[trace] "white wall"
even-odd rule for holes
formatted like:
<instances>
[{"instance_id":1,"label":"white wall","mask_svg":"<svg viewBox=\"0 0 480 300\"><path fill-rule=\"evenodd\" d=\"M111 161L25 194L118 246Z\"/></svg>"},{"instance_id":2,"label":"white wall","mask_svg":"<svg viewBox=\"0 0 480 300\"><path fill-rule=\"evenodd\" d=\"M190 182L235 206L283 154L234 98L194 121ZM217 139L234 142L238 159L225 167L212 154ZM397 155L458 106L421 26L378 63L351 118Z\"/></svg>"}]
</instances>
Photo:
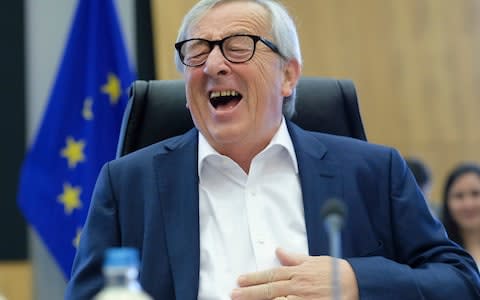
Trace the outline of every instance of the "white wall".
<instances>
[{"instance_id":1,"label":"white wall","mask_svg":"<svg viewBox=\"0 0 480 300\"><path fill-rule=\"evenodd\" d=\"M60 61L78 0L25 0L26 36L26 106L27 134L28 142L32 141L42 117ZM37 236L31 231L30 236L30 256L34 269L34 295L36 300L51 300L62 299L66 283L61 272ZM128 50L130 54L131 61L135 66L134 31L134 0L115 0Z\"/></svg>"}]
</instances>

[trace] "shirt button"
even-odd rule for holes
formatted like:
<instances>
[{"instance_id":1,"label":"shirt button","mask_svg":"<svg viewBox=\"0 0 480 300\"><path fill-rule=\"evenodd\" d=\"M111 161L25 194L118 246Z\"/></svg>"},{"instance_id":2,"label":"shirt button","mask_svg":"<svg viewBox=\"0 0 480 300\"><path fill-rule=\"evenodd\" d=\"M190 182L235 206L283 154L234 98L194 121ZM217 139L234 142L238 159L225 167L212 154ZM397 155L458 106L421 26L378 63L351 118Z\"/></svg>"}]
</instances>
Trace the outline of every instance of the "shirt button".
<instances>
[{"instance_id":1,"label":"shirt button","mask_svg":"<svg viewBox=\"0 0 480 300\"><path fill-rule=\"evenodd\" d=\"M262 234L256 234L256 235L255 239L257 244L261 245L265 244L265 242L266 240L264 235Z\"/></svg>"}]
</instances>

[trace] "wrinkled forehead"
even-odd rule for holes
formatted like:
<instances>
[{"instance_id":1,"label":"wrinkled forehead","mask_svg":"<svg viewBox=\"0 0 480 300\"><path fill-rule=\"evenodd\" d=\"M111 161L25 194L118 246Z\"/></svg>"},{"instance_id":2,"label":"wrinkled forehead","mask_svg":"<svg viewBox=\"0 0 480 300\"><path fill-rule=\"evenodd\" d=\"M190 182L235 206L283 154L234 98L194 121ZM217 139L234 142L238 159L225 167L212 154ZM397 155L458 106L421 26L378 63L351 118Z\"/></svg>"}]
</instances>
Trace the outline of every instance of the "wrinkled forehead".
<instances>
[{"instance_id":1,"label":"wrinkled forehead","mask_svg":"<svg viewBox=\"0 0 480 300\"><path fill-rule=\"evenodd\" d=\"M252 1L237 1L225 1L219 2L204 11L195 18L191 20L186 32L186 38L200 37L209 38L219 38L238 33L246 33L262 35L270 35L272 27L270 13L264 6L259 3Z\"/></svg>"}]
</instances>

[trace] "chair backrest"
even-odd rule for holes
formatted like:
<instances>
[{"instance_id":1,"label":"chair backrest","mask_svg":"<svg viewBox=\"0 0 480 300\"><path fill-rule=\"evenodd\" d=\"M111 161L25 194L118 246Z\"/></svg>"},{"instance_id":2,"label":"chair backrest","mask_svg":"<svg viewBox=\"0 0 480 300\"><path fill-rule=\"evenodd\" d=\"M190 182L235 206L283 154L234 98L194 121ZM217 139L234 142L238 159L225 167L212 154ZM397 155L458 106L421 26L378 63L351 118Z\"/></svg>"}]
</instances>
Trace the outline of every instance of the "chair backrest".
<instances>
[{"instance_id":1,"label":"chair backrest","mask_svg":"<svg viewBox=\"0 0 480 300\"><path fill-rule=\"evenodd\" d=\"M117 157L119 157L164 139L184 133L194 126L189 112L185 106L186 102L184 80L157 80L145 81L137 80L130 86L130 99L124 114L117 150ZM304 129L351 137L359 139L366 140L366 136L362 122L357 99L355 87L352 81L317 77L302 77L299 81L297 88L296 114L290 119Z\"/></svg>"}]
</instances>

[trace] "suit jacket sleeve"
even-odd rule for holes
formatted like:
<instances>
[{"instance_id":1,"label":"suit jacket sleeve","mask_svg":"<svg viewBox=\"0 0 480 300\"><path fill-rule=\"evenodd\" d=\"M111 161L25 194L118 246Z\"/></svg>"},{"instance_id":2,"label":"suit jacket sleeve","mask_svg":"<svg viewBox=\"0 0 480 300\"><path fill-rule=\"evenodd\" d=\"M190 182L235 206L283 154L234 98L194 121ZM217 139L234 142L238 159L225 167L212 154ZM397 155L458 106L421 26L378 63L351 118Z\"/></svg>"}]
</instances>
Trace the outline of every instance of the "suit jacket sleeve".
<instances>
[{"instance_id":1,"label":"suit jacket sleeve","mask_svg":"<svg viewBox=\"0 0 480 300\"><path fill-rule=\"evenodd\" d=\"M393 257L378 256L347 258L354 270L359 288L360 299L407 299L411 300L420 299L450 300L455 299L480 299L480 281L475 264L470 256L448 239L441 224L430 216L426 204L404 162L398 153L392 149L390 157L389 170L389 178L385 179L389 192L390 224L394 253Z\"/></svg>"}]
</instances>

